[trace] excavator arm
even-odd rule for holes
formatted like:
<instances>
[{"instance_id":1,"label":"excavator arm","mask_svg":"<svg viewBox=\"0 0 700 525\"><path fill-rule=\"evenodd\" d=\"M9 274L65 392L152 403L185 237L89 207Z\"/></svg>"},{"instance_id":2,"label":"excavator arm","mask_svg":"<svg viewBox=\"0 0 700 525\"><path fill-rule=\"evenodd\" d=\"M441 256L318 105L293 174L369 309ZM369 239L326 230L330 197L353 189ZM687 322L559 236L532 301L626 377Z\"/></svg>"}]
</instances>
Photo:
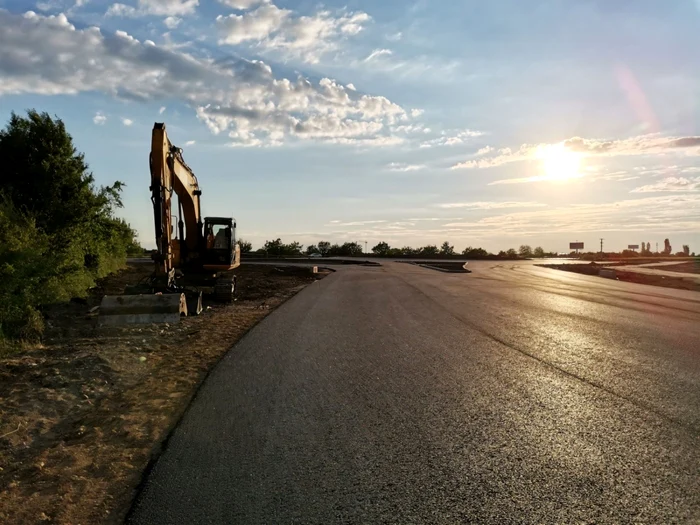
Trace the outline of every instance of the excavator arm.
<instances>
[{"instance_id":1,"label":"excavator arm","mask_svg":"<svg viewBox=\"0 0 700 525\"><path fill-rule=\"evenodd\" d=\"M202 223L200 199L201 193L196 176L183 159L181 149L174 146L167 137L165 123L155 123L152 133L152 141L150 157L151 183L151 199L153 204L157 252L157 274L170 276L182 260L186 260L189 254L196 254L202 243ZM175 225L172 210L174 194L178 198L177 206L179 219ZM177 233L177 238L173 238L173 233Z\"/></svg>"}]
</instances>

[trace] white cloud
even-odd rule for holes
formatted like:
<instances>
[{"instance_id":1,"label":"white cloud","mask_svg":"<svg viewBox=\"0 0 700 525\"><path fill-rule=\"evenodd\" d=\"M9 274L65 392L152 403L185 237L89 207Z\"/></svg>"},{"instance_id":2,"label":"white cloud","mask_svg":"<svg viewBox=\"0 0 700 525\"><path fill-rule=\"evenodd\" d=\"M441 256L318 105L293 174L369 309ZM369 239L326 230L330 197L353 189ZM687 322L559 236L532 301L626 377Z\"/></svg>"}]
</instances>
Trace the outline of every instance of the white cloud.
<instances>
[{"instance_id":1,"label":"white cloud","mask_svg":"<svg viewBox=\"0 0 700 525\"><path fill-rule=\"evenodd\" d=\"M260 4L268 3L268 0L217 0L222 4L229 7L239 10L247 10Z\"/></svg>"},{"instance_id":2,"label":"white cloud","mask_svg":"<svg viewBox=\"0 0 700 525\"><path fill-rule=\"evenodd\" d=\"M403 172L418 171L426 168L426 166L424 165L409 164L392 162L386 167L390 171L399 172Z\"/></svg>"},{"instance_id":3,"label":"white cloud","mask_svg":"<svg viewBox=\"0 0 700 525\"><path fill-rule=\"evenodd\" d=\"M199 0L138 0L138 7L131 6L119 3L112 4L107 11L107 16L136 17L147 15L155 15L160 16L173 17L193 14L199 4Z\"/></svg>"},{"instance_id":4,"label":"white cloud","mask_svg":"<svg viewBox=\"0 0 700 525\"><path fill-rule=\"evenodd\" d=\"M332 222L336 226L361 226L375 224L382 224L388 222L385 220L368 220L364 221L344 222L346 223L338 222Z\"/></svg>"},{"instance_id":5,"label":"white cloud","mask_svg":"<svg viewBox=\"0 0 700 525\"><path fill-rule=\"evenodd\" d=\"M666 234L670 232L700 232L700 194L680 195L644 198L597 204L578 204L538 210L517 212L492 216L473 222L458 222L445 224L445 227L461 229L475 236L486 236L507 235L518 236L539 235L555 231L559 233L591 233L598 235L603 232L619 231L652 233L659 232Z\"/></svg>"},{"instance_id":6,"label":"white cloud","mask_svg":"<svg viewBox=\"0 0 700 525\"><path fill-rule=\"evenodd\" d=\"M291 10L279 8L273 4L267 3L254 10L240 15L219 15L216 19L216 25L220 36L219 43L234 45L249 42L264 50L281 52L286 55L293 56L309 63L317 63L322 55L338 48L339 43L344 37L356 35L363 29L363 25L370 20L370 16L363 12L345 13L336 17L329 11L321 11L312 16L295 16Z\"/></svg>"},{"instance_id":7,"label":"white cloud","mask_svg":"<svg viewBox=\"0 0 700 525\"><path fill-rule=\"evenodd\" d=\"M393 54L392 50L386 49L376 49L369 55L364 59L364 62L368 62L373 60L382 56L389 56Z\"/></svg>"},{"instance_id":8,"label":"white cloud","mask_svg":"<svg viewBox=\"0 0 700 525\"><path fill-rule=\"evenodd\" d=\"M487 202L480 201L478 202L444 203L437 206L446 209L462 208L476 210L489 210L493 209L516 208L547 207L545 204L534 202Z\"/></svg>"},{"instance_id":9,"label":"white cloud","mask_svg":"<svg viewBox=\"0 0 700 525\"><path fill-rule=\"evenodd\" d=\"M93 120L94 124L99 125L103 125L106 123L107 119L106 115L104 115L104 113L100 111L98 111L93 118Z\"/></svg>"},{"instance_id":10,"label":"white cloud","mask_svg":"<svg viewBox=\"0 0 700 525\"><path fill-rule=\"evenodd\" d=\"M194 140L189 140L184 143L185 146L192 146L196 144L196 141Z\"/></svg>"},{"instance_id":11,"label":"white cloud","mask_svg":"<svg viewBox=\"0 0 700 525\"><path fill-rule=\"evenodd\" d=\"M483 136L484 132L467 129L451 133L447 132L443 132L441 137L422 142L419 148L429 148L437 146L453 146L463 144L472 138Z\"/></svg>"},{"instance_id":12,"label":"white cloud","mask_svg":"<svg viewBox=\"0 0 700 525\"><path fill-rule=\"evenodd\" d=\"M133 120L127 118L123 118L122 116L121 120L123 125L129 127L127 126L131 126L133 124Z\"/></svg>"},{"instance_id":13,"label":"white cloud","mask_svg":"<svg viewBox=\"0 0 700 525\"><path fill-rule=\"evenodd\" d=\"M398 33L391 34L386 36L386 39L393 42L396 42L401 40L403 35L402 32L396 32Z\"/></svg>"},{"instance_id":14,"label":"white cloud","mask_svg":"<svg viewBox=\"0 0 700 525\"><path fill-rule=\"evenodd\" d=\"M691 179L683 177L670 177L662 180L657 183L636 188L631 191L633 193L666 192L693 192L700 191L700 177L693 178Z\"/></svg>"},{"instance_id":15,"label":"white cloud","mask_svg":"<svg viewBox=\"0 0 700 525\"><path fill-rule=\"evenodd\" d=\"M97 28L76 29L64 15L46 17L30 12L21 17L0 9L0 78L0 95L29 93L47 95L101 92L118 98L142 101L178 100L192 108L213 133L228 133L235 144L243 145L274 145L293 139L371 146L400 144L404 139L392 135L391 125L410 118L404 109L382 96L362 95L326 78L313 82L300 77L295 80L276 78L267 64L230 57L219 61L195 58L181 51L146 44L121 31L106 36ZM31 64L25 59L32 56Z\"/></svg>"},{"instance_id":16,"label":"white cloud","mask_svg":"<svg viewBox=\"0 0 700 525\"><path fill-rule=\"evenodd\" d=\"M161 106L159 110L159 114L161 114L161 115L165 112L166 108L165 106Z\"/></svg>"},{"instance_id":17,"label":"white cloud","mask_svg":"<svg viewBox=\"0 0 700 525\"><path fill-rule=\"evenodd\" d=\"M476 153L477 156L482 156L492 152L493 150L494 152L494 148L490 146L487 146L480 148Z\"/></svg>"},{"instance_id":18,"label":"white cloud","mask_svg":"<svg viewBox=\"0 0 700 525\"><path fill-rule=\"evenodd\" d=\"M509 163L535 159L541 156L543 151L555 148L583 156L613 156L652 155L663 153L683 152L689 155L700 155L700 137L691 136L685 137L663 137L655 134L616 140L599 140L576 137L557 143L532 145L524 144L518 149L513 151L509 148L499 149L499 155L485 158L467 160L454 165L451 169L474 169L495 167Z\"/></svg>"},{"instance_id":19,"label":"white cloud","mask_svg":"<svg viewBox=\"0 0 700 525\"><path fill-rule=\"evenodd\" d=\"M231 14L226 16L220 14L216 19L216 24L221 36L219 43L224 44L236 45L248 41L263 41L270 35L281 28L285 19L291 15L291 11L279 8L271 3L260 7L254 11L240 15Z\"/></svg>"},{"instance_id":20,"label":"white cloud","mask_svg":"<svg viewBox=\"0 0 700 525\"><path fill-rule=\"evenodd\" d=\"M177 17L171 16L169 16L165 18L163 22L165 26L169 29L175 29L181 23L182 19Z\"/></svg>"},{"instance_id":21,"label":"white cloud","mask_svg":"<svg viewBox=\"0 0 700 525\"><path fill-rule=\"evenodd\" d=\"M354 91L356 91L356 87L352 83L348 83L346 86L347 89Z\"/></svg>"}]
</instances>

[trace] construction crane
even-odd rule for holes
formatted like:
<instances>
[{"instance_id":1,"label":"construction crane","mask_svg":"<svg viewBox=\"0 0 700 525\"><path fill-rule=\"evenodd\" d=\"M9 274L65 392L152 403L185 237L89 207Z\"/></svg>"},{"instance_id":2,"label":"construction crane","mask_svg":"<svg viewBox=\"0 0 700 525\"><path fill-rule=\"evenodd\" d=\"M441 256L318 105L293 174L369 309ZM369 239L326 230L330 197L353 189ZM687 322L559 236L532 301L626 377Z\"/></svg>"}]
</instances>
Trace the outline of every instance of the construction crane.
<instances>
[{"instance_id":1,"label":"construction crane","mask_svg":"<svg viewBox=\"0 0 700 525\"><path fill-rule=\"evenodd\" d=\"M233 270L240 265L240 248L236 240L236 221L228 217L201 217L201 191L197 178L182 156L182 149L175 146L168 139L165 123L154 123L149 160L151 183L150 188L154 217L156 250L152 257L155 263L155 271L147 282L128 287L123 296L106 296L101 304L100 319L105 323L158 322L176 319L182 313L199 314L202 308L202 290L211 290L218 301L230 302L235 295L236 280Z\"/></svg>"}]
</instances>

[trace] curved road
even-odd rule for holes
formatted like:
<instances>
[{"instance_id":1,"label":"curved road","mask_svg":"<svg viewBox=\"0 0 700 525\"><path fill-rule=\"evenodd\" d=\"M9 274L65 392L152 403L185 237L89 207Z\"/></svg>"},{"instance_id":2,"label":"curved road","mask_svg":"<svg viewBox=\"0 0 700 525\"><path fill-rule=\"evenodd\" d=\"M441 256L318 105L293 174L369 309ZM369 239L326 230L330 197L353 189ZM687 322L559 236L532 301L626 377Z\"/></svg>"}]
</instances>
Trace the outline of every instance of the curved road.
<instances>
[{"instance_id":1,"label":"curved road","mask_svg":"<svg viewBox=\"0 0 700 525\"><path fill-rule=\"evenodd\" d=\"M228 353L205 383L148 478L128 520L133 524L319 523L700 523L700 294L631 284L534 267L528 263L470 263L473 274L445 274L405 264L387 263L381 268L341 268L337 273L306 288L256 327Z\"/></svg>"}]
</instances>

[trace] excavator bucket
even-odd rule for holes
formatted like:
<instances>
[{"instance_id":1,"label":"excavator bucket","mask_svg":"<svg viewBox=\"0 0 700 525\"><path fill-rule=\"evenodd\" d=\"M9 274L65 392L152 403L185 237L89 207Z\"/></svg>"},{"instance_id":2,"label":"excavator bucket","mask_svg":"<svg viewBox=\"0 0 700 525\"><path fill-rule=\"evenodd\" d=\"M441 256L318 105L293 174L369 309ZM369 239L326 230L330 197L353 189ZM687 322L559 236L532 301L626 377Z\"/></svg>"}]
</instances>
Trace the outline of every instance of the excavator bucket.
<instances>
[{"instance_id":1,"label":"excavator bucket","mask_svg":"<svg viewBox=\"0 0 700 525\"><path fill-rule=\"evenodd\" d=\"M186 316L188 311L185 294L176 294L134 295L104 296L100 305L99 316L99 326L112 325L162 323L178 323L182 315Z\"/></svg>"}]
</instances>

